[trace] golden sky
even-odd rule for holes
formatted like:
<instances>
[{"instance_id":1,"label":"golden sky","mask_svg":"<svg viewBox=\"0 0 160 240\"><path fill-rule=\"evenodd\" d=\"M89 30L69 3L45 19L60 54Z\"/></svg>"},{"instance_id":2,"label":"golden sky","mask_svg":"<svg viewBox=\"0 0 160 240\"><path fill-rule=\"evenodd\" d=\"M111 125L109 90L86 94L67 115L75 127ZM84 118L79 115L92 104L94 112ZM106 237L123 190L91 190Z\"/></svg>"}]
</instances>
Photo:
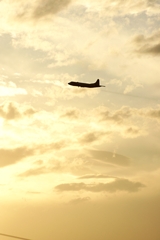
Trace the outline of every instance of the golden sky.
<instances>
[{"instance_id":1,"label":"golden sky","mask_svg":"<svg viewBox=\"0 0 160 240\"><path fill-rule=\"evenodd\" d=\"M160 218L160 90L160 0L27 0L0 0L0 161L0 233L27 238L33 240L90 240L159 240L160 232L159 224ZM98 79L105 88L87 89L69 86L67 82L74 81L91 83ZM6 240L7 236L1 236L0 240Z\"/></svg>"}]
</instances>

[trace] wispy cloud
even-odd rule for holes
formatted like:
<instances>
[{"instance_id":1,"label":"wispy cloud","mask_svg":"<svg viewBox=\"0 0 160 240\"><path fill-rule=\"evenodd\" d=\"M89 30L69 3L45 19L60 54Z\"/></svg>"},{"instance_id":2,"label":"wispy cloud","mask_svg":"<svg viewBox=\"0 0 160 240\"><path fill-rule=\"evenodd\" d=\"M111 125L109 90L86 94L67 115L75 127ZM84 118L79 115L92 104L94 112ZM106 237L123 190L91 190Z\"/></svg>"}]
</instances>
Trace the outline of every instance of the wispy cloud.
<instances>
[{"instance_id":1,"label":"wispy cloud","mask_svg":"<svg viewBox=\"0 0 160 240\"><path fill-rule=\"evenodd\" d=\"M1 157L0 167L4 167L9 165L17 163L17 162L22 160L23 159L27 157L32 156L34 155L36 150L34 149L30 149L27 147L17 147L19 148L11 149L0 149L0 153Z\"/></svg>"},{"instance_id":2,"label":"wispy cloud","mask_svg":"<svg viewBox=\"0 0 160 240\"><path fill-rule=\"evenodd\" d=\"M115 177L103 174L87 174L89 175L85 175L78 178L79 179L104 179L107 178L105 179L117 178Z\"/></svg>"},{"instance_id":3,"label":"wispy cloud","mask_svg":"<svg viewBox=\"0 0 160 240\"><path fill-rule=\"evenodd\" d=\"M59 142L53 142L49 144L35 144L32 147L22 146L14 148L2 148L0 149L1 159L0 167L3 167L14 164L28 157L30 157L36 155L42 155L51 151L62 149L64 147L65 143ZM35 174L42 171L43 168L39 167L41 168L30 170L29 173L27 171L26 175L33 174L33 173Z\"/></svg>"},{"instance_id":4,"label":"wispy cloud","mask_svg":"<svg viewBox=\"0 0 160 240\"><path fill-rule=\"evenodd\" d=\"M91 153L92 158L98 161L100 161L104 163L109 163L114 165L125 166L129 166L130 162L130 159L128 157L115 153L106 151L94 150L89 150L90 155Z\"/></svg>"},{"instance_id":5,"label":"wispy cloud","mask_svg":"<svg viewBox=\"0 0 160 240\"><path fill-rule=\"evenodd\" d=\"M43 166L42 167L34 168L32 168L18 175L18 177L23 177L21 178L35 176L43 174L46 174L51 172L51 169L47 168Z\"/></svg>"},{"instance_id":6,"label":"wispy cloud","mask_svg":"<svg viewBox=\"0 0 160 240\"><path fill-rule=\"evenodd\" d=\"M138 182L133 182L129 180L125 179L116 179L116 180L110 183L106 183L90 184L86 184L82 182L80 183L62 184L59 185L55 187L56 190L61 191L78 191L82 190L92 192L109 192L113 193L117 191L136 192L145 186L142 183Z\"/></svg>"}]
</instances>

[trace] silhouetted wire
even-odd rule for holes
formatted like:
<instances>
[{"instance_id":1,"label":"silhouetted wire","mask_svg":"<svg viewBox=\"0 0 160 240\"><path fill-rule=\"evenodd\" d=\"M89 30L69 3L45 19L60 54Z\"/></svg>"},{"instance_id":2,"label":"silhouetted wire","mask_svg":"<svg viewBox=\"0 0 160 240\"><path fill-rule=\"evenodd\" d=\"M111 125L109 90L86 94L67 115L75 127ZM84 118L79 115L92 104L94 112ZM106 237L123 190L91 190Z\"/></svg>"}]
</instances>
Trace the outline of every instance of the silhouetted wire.
<instances>
[{"instance_id":1,"label":"silhouetted wire","mask_svg":"<svg viewBox=\"0 0 160 240\"><path fill-rule=\"evenodd\" d=\"M153 98L142 96L134 95L130 94L126 94L118 92L110 91L106 90L102 90L102 91L107 92L112 94L121 95L125 97L129 97L128 96L136 98L146 99L156 101L159 99Z\"/></svg>"},{"instance_id":2,"label":"silhouetted wire","mask_svg":"<svg viewBox=\"0 0 160 240\"><path fill-rule=\"evenodd\" d=\"M21 237L11 235L0 233L1 236L4 236L17 239L26 240L32 240L30 239L29 239Z\"/></svg>"}]
</instances>

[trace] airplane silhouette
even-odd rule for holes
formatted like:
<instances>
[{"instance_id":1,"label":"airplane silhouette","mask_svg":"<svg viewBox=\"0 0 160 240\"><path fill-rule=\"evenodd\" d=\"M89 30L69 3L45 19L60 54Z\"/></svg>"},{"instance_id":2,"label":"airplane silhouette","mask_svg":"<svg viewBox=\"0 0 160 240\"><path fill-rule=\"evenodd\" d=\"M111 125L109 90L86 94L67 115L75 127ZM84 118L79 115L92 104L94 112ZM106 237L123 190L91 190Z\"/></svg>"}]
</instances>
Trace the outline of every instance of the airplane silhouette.
<instances>
[{"instance_id":1,"label":"airplane silhouette","mask_svg":"<svg viewBox=\"0 0 160 240\"><path fill-rule=\"evenodd\" d=\"M99 84L99 79L96 79L98 80L94 83L88 83L76 82L72 81L68 83L69 85L73 86L82 87L91 88L102 87L106 87L104 86Z\"/></svg>"}]
</instances>

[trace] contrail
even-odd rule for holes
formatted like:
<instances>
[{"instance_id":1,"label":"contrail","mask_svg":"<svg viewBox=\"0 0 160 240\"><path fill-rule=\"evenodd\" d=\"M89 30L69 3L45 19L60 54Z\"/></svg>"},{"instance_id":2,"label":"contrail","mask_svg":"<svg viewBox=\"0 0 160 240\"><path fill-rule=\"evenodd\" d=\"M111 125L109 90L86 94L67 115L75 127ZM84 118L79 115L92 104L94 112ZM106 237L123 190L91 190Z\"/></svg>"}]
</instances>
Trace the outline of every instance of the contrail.
<instances>
[{"instance_id":1,"label":"contrail","mask_svg":"<svg viewBox=\"0 0 160 240\"><path fill-rule=\"evenodd\" d=\"M32 240L30 239L24 238L16 236L6 234L0 233L1 236L4 236L17 239L26 240Z\"/></svg>"}]
</instances>

